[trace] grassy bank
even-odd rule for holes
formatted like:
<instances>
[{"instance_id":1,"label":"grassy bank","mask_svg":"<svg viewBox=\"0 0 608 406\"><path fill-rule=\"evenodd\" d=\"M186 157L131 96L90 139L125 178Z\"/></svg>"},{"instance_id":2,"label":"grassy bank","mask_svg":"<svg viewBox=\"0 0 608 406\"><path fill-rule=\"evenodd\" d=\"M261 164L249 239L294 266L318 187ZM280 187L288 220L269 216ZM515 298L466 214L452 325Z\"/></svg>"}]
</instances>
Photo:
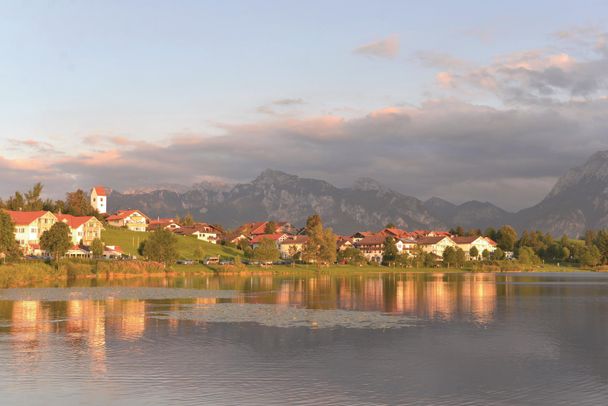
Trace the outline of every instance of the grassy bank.
<instances>
[{"instance_id":1,"label":"grassy bank","mask_svg":"<svg viewBox=\"0 0 608 406\"><path fill-rule=\"evenodd\" d=\"M215 244L208 243L189 236L178 236L178 244L177 248L180 258L191 259L195 259L195 252L198 248L203 252L203 257L218 256L231 259L242 254L238 249ZM102 233L102 241L107 245L117 245L121 247L126 254L137 256L139 255L137 251L140 243L149 237L151 233L130 231L122 228L107 226Z\"/></svg>"},{"instance_id":2,"label":"grassy bank","mask_svg":"<svg viewBox=\"0 0 608 406\"><path fill-rule=\"evenodd\" d=\"M37 284L83 278L96 278L109 279L135 277L162 276L166 275L173 276L192 274L270 274L287 275L292 274L315 273L346 275L350 274L393 273L452 273L475 272L574 272L589 271L608 272L608 267L600 267L593 269L584 269L574 266L560 266L548 264L532 266L521 265L513 261L503 261L498 263L486 264L475 263L463 268L444 268L440 267L428 268L397 268L369 265L360 266L350 265L336 265L321 267L313 265L276 265L269 267L238 265L218 266L198 264L192 265L175 265L166 269L162 264L147 261L61 261L58 267L39 261L28 261L0 266L0 288L33 286Z\"/></svg>"}]
</instances>

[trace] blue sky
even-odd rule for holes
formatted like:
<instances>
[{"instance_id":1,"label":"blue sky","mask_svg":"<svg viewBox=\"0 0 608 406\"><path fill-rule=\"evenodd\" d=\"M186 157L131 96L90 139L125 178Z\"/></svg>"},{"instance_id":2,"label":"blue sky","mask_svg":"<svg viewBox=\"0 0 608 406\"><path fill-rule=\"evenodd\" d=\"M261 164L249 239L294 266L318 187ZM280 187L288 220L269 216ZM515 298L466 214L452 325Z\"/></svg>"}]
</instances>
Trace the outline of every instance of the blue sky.
<instances>
[{"instance_id":1,"label":"blue sky","mask_svg":"<svg viewBox=\"0 0 608 406\"><path fill-rule=\"evenodd\" d=\"M470 1L382 1L283 1L77 2L73 1L23 2L0 2L0 165L7 167L0 195L5 195L26 181L44 180L50 194L93 182L123 188L160 181L186 183L207 179L246 181L258 170L271 167L324 178L344 186L359 176L374 176L400 191L426 198L436 194L461 202L469 196L517 208L540 198L564 169L606 145L592 119L604 111L605 79L600 68L606 59L600 44L607 30L608 1L518 1L504 2ZM452 158L458 165L472 156L456 156L423 139L410 136L412 129L377 127L377 119L364 135L358 125L386 108L414 120L438 113L429 103L446 115L467 113L466 123L487 124L484 107L495 109L495 114L521 113L505 120L516 128L515 142L526 133L545 146L544 131L530 118L519 124L522 115L557 115L584 135L574 152L567 142L541 151L540 161L560 160L562 165L533 163L523 175L518 168L505 169L505 179L518 197L496 196L496 189L482 186L493 181L475 177L463 167L457 171L428 165L404 154L403 161L386 153L395 141L400 149L426 151L430 161ZM128 155L142 155L158 147L163 154L179 153L185 138L199 143L202 150L182 172L176 169L124 179L119 171L151 171L145 162L128 162ZM309 142L323 131L340 134L349 143L368 141L383 131L377 151L350 149L349 154L361 165L336 173L332 153L344 152L333 141ZM242 161L230 153L243 145L242 138L257 139L274 158L259 157L243 163L241 171L228 167ZM453 130L462 137L455 150L468 149L467 129L455 127L448 122L444 129L432 129L448 137ZM277 160L287 147L313 153L310 159ZM227 156L220 163L205 155L210 143L221 143L225 150L214 150L214 157ZM436 178L417 181L415 174L442 171ZM503 71L515 67L528 70L527 78ZM572 103L585 103L585 115L574 108ZM108 168L94 160L106 154ZM482 153L487 154L495 140L489 139ZM284 140L302 136L301 143L288 143ZM431 130L416 126L417 135ZM479 78L490 74L491 85ZM474 162L478 171L486 162Z\"/></svg>"}]
</instances>

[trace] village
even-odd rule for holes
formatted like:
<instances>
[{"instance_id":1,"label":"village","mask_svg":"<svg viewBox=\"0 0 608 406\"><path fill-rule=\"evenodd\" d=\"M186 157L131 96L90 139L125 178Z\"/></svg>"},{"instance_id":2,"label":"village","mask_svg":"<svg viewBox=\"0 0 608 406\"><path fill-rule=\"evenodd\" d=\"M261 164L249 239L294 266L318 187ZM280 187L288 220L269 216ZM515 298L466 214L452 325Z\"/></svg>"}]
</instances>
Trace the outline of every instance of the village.
<instances>
[{"instance_id":1,"label":"village","mask_svg":"<svg viewBox=\"0 0 608 406\"><path fill-rule=\"evenodd\" d=\"M69 258L89 258L93 256L91 246L95 240L100 240L104 228L117 228L144 233L165 230L179 236L191 237L207 243L226 245L252 252L265 242L273 242L281 261L302 261L305 248L309 239L304 228L297 228L288 222L280 221L262 221L246 223L232 231L225 231L221 226L195 221L191 219L167 218L150 219L143 211L136 209L121 210L108 214L108 194L106 188L98 186L90 190L90 204L100 216L77 216L41 210L33 211L5 210L15 225L15 238L24 256L33 257L46 257L50 254L40 246L42 235L56 223L63 222L69 227L71 246L63 256ZM444 230L403 230L390 225L378 231L361 231L348 235L335 235L337 259L346 263L340 253L353 252L369 264L383 264L387 241L393 244L399 258L412 258L423 254L437 263L443 260L446 250L462 251L465 261L489 259L497 249L497 243L489 237L478 235L458 235ZM106 244L100 257L106 259L126 259L135 257L124 252L119 245ZM216 264L221 259L212 257L205 260ZM183 257L181 263L191 260Z\"/></svg>"}]
</instances>

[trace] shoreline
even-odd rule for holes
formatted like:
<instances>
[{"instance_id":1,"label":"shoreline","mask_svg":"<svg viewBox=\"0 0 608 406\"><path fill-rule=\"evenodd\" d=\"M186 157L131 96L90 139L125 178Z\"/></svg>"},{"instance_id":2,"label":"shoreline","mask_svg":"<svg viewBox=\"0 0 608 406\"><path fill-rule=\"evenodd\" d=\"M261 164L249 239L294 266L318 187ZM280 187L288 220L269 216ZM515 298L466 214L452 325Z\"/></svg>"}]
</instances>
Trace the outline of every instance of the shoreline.
<instances>
[{"instance_id":1,"label":"shoreline","mask_svg":"<svg viewBox=\"0 0 608 406\"><path fill-rule=\"evenodd\" d=\"M239 265L213 266L199 264L191 265L175 265L169 268L159 263L144 261L112 262L100 261L87 263L79 262L63 262L57 267L41 262L19 263L0 265L0 288L10 288L29 287L36 284L63 282L70 280L92 280L96 279L105 281L144 278L175 278L199 275L238 276L339 275L337 276L383 274L435 274L468 273L571 273L593 272L598 273L608 272L608 268L585 269L574 266L559 266L551 264L528 266L517 264L502 267L479 264L475 267L455 268L398 268L379 266L334 265L323 267L317 267L313 265L275 265L267 267Z\"/></svg>"}]
</instances>

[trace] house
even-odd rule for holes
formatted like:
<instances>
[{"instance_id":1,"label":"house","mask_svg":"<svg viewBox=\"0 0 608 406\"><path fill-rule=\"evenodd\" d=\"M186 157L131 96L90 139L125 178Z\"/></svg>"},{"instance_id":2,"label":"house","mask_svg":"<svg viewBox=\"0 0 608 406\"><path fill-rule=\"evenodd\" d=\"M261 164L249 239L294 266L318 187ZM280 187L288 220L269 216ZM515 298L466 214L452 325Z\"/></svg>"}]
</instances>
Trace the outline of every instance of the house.
<instances>
[{"instance_id":1,"label":"house","mask_svg":"<svg viewBox=\"0 0 608 406\"><path fill-rule=\"evenodd\" d=\"M214 227L206 223L198 223L192 226L186 226L178 228L172 231L176 234L181 235L193 236L200 240L215 244L216 244L219 239L219 234L218 230Z\"/></svg>"},{"instance_id":2,"label":"house","mask_svg":"<svg viewBox=\"0 0 608 406\"><path fill-rule=\"evenodd\" d=\"M119 246L113 245L105 245L103 253L103 257L107 259L118 259L122 258L124 254L122 250Z\"/></svg>"},{"instance_id":3,"label":"house","mask_svg":"<svg viewBox=\"0 0 608 406\"><path fill-rule=\"evenodd\" d=\"M163 229L173 231L182 227L172 218L158 218L158 219L150 221L148 225L148 231L154 231L159 229Z\"/></svg>"},{"instance_id":4,"label":"house","mask_svg":"<svg viewBox=\"0 0 608 406\"><path fill-rule=\"evenodd\" d=\"M78 245L74 245L66 251L65 256L65 257L72 258L90 258L92 254L91 253L90 251Z\"/></svg>"},{"instance_id":5,"label":"house","mask_svg":"<svg viewBox=\"0 0 608 406\"><path fill-rule=\"evenodd\" d=\"M416 243L424 252L434 254L437 258L442 258L444 252L447 247L451 247L456 248L457 246L455 242L451 238L447 236L431 236L427 237L423 237L416 240Z\"/></svg>"},{"instance_id":6,"label":"house","mask_svg":"<svg viewBox=\"0 0 608 406\"><path fill-rule=\"evenodd\" d=\"M65 223L69 226L71 234L72 244L79 245L90 246L93 240L101 238L101 232L103 229L103 225L96 217L90 216L75 216L64 214L55 214L57 220Z\"/></svg>"},{"instance_id":7,"label":"house","mask_svg":"<svg viewBox=\"0 0 608 406\"><path fill-rule=\"evenodd\" d=\"M107 208L108 198L107 193L105 188L101 186L97 186L92 188L90 195L90 200L91 206L95 209L100 213L103 214L107 213Z\"/></svg>"},{"instance_id":8,"label":"house","mask_svg":"<svg viewBox=\"0 0 608 406\"><path fill-rule=\"evenodd\" d=\"M344 236L338 236L336 243L336 247L338 251L343 251L349 248L355 247L354 246L354 242L353 244L352 238Z\"/></svg>"},{"instance_id":9,"label":"house","mask_svg":"<svg viewBox=\"0 0 608 406\"><path fill-rule=\"evenodd\" d=\"M410 236L408 232L404 230L396 228L385 228L378 233L386 236L386 237L390 236L397 240L399 239L406 238Z\"/></svg>"},{"instance_id":10,"label":"house","mask_svg":"<svg viewBox=\"0 0 608 406\"><path fill-rule=\"evenodd\" d=\"M351 239L353 243L356 243L367 237L375 235L376 234L370 231L364 231L362 232L357 232L350 236Z\"/></svg>"},{"instance_id":11,"label":"house","mask_svg":"<svg viewBox=\"0 0 608 406\"><path fill-rule=\"evenodd\" d=\"M407 237L399 239L396 243L399 253L410 257L415 255L416 251L418 245L415 239L411 237Z\"/></svg>"},{"instance_id":12,"label":"house","mask_svg":"<svg viewBox=\"0 0 608 406\"><path fill-rule=\"evenodd\" d=\"M237 229L234 234L238 235L243 234L244 236L253 237L259 235L266 234L266 229L269 223L272 223L268 221L261 222L256 222L248 223L244 224ZM290 223L286 222L274 222L275 226L275 230L272 230L272 234L280 234L278 233L293 234L294 232L294 228Z\"/></svg>"},{"instance_id":13,"label":"house","mask_svg":"<svg viewBox=\"0 0 608 406\"><path fill-rule=\"evenodd\" d=\"M384 249L384 244L387 237L381 234L376 234L367 236L355 242L355 247L359 249L368 262L381 262L383 257Z\"/></svg>"},{"instance_id":14,"label":"house","mask_svg":"<svg viewBox=\"0 0 608 406\"><path fill-rule=\"evenodd\" d=\"M148 217L140 211L136 210L120 210L114 214L110 216L106 219L109 225L117 227L124 227L132 231L143 232L147 231L147 225L149 221Z\"/></svg>"},{"instance_id":15,"label":"house","mask_svg":"<svg viewBox=\"0 0 608 406\"><path fill-rule=\"evenodd\" d=\"M280 248L280 244L290 236L285 233L276 233L274 234L262 234L254 236L251 240L250 244L253 249L257 248L264 239L268 239L274 241L277 247Z\"/></svg>"},{"instance_id":16,"label":"house","mask_svg":"<svg viewBox=\"0 0 608 406\"><path fill-rule=\"evenodd\" d=\"M308 236L299 235L297 236L291 236L285 239L281 242L279 244L280 255L282 259L287 259L296 257L304 251L305 246L308 241Z\"/></svg>"},{"instance_id":17,"label":"house","mask_svg":"<svg viewBox=\"0 0 608 406\"><path fill-rule=\"evenodd\" d=\"M491 253L496 250L496 242L495 242L489 238L480 236L455 236L451 238L456 244L460 248L464 251L467 259L472 260L477 260L482 258L482 253L486 250ZM470 250L474 247L478 250L478 256L475 258L470 258Z\"/></svg>"},{"instance_id":18,"label":"house","mask_svg":"<svg viewBox=\"0 0 608 406\"><path fill-rule=\"evenodd\" d=\"M48 211L14 211L6 210L5 212L11 217L12 221L15 225L15 238L18 242L20 247L25 254L35 254L40 251L39 242L40 244L40 238L44 232L50 229L55 222L57 222L57 217L52 213Z\"/></svg>"}]
</instances>

